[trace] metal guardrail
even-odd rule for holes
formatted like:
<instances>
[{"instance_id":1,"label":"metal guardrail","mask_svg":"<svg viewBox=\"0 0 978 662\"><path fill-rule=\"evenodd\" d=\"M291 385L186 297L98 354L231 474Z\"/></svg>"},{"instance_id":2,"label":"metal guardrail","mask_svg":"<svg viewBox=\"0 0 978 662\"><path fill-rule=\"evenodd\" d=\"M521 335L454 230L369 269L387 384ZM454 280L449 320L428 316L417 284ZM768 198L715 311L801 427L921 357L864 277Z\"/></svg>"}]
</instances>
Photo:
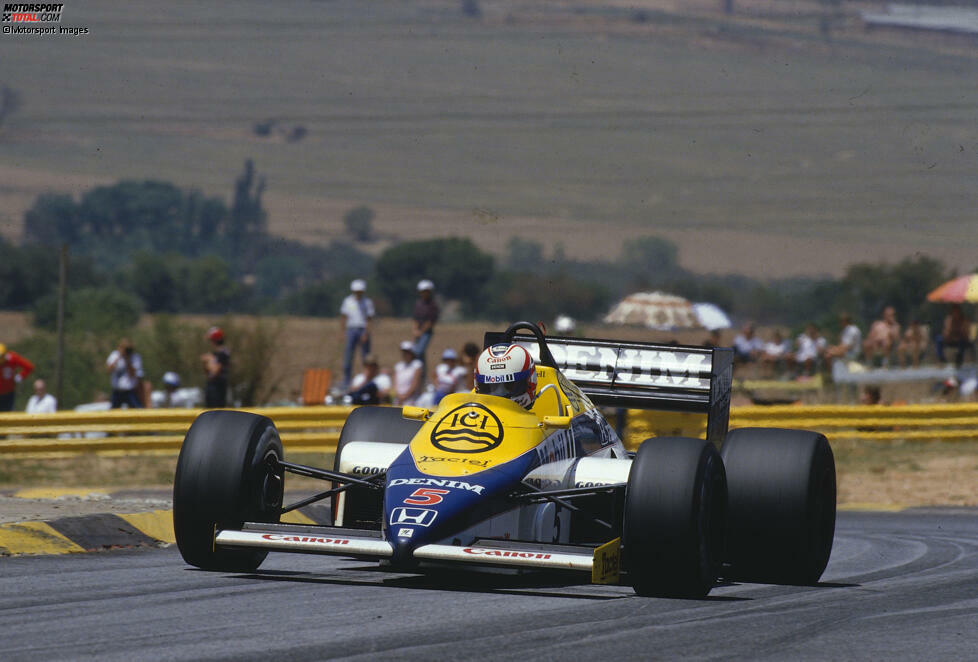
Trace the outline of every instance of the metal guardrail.
<instances>
[{"instance_id":1,"label":"metal guardrail","mask_svg":"<svg viewBox=\"0 0 978 662\"><path fill-rule=\"evenodd\" d=\"M889 406L839 405L781 406L759 406L737 407L731 409L730 428L747 427L765 427L807 429L822 432L831 439L846 439L884 441L910 440L919 441L959 441L978 440L978 404L974 403L956 404L932 404ZM633 445L650 436L678 435L702 437L705 430L705 420L702 416L646 411L633 411L629 413L627 434Z\"/></svg>"},{"instance_id":2,"label":"metal guardrail","mask_svg":"<svg viewBox=\"0 0 978 662\"><path fill-rule=\"evenodd\" d=\"M187 431L202 409L127 409L92 412L59 412L51 414L0 413L0 455L16 455L46 453L117 452L177 454ZM316 407L286 407L246 409L251 412L267 416L275 422L285 447L294 452L334 452L341 429L352 408L346 406Z\"/></svg>"},{"instance_id":3,"label":"metal guardrail","mask_svg":"<svg viewBox=\"0 0 978 662\"><path fill-rule=\"evenodd\" d=\"M0 414L0 455L23 456L36 454L98 452L129 454L176 454L191 423L202 410L192 409L150 409L95 412L61 412L45 415L14 413ZM830 439L944 441L978 440L978 403L892 406L761 406L739 407L731 409L730 427L781 427L816 430L825 433ZM343 406L247 409L267 416L275 422L287 450L293 452L334 452L343 425L352 408ZM706 425L706 415L637 410L630 410L627 417L626 444L634 449L647 437L672 435L704 437Z\"/></svg>"}]
</instances>

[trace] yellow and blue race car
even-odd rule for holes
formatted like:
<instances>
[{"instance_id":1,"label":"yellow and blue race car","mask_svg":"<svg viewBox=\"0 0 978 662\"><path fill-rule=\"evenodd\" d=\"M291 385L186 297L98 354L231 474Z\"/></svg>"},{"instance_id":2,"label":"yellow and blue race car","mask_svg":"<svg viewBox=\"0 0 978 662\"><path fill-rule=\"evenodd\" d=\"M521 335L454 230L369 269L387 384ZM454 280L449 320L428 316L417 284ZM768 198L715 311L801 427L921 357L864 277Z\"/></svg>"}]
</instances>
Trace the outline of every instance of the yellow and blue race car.
<instances>
[{"instance_id":1,"label":"yellow and blue race car","mask_svg":"<svg viewBox=\"0 0 978 662\"><path fill-rule=\"evenodd\" d=\"M212 411L201 414L188 432L181 451L174 484L174 530L185 562L209 570L254 572L271 550L382 560L398 570L423 571L447 566L502 567L524 570L579 572L583 581L630 584L639 595L705 597L719 578L804 585L817 582L828 562L834 536L836 496L835 467L831 449L824 435L808 431L750 428L728 431L732 354L729 349L545 336L535 324L517 321L504 332L486 333L485 346L519 345L534 358L536 391L529 410L506 397L476 392L447 395L434 410L414 407L363 407L353 410L341 433L332 471L286 462L275 425L268 418L244 412ZM636 453L629 452L598 406L707 413L707 438L655 437L641 442ZM282 514L324 499L332 499L332 526L281 524ZM329 481L328 490L292 504L282 505L285 476L290 473Z\"/></svg>"}]
</instances>

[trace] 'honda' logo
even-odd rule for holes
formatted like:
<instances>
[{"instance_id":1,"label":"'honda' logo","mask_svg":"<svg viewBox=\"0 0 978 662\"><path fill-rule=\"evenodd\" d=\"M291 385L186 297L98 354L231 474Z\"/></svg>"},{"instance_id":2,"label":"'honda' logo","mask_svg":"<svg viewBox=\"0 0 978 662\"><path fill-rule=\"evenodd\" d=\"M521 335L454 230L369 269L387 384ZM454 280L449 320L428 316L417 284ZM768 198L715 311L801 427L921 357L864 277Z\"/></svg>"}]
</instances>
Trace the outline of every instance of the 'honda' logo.
<instances>
[{"instance_id":1,"label":"'honda' logo","mask_svg":"<svg viewBox=\"0 0 978 662\"><path fill-rule=\"evenodd\" d=\"M391 525L404 524L427 527L434 521L437 515L437 511L428 509L399 507L392 509L390 523Z\"/></svg>"}]
</instances>

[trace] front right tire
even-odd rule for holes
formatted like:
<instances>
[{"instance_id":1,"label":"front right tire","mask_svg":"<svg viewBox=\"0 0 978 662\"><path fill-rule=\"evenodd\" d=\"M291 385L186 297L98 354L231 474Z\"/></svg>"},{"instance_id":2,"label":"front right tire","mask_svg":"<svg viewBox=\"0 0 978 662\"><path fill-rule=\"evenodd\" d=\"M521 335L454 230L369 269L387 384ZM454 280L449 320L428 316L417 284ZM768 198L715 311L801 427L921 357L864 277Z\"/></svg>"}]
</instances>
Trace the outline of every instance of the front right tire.
<instances>
[{"instance_id":1,"label":"front right tire","mask_svg":"<svg viewBox=\"0 0 978 662\"><path fill-rule=\"evenodd\" d=\"M660 437L646 440L640 447L632 463L626 489L622 543L623 565L637 594L645 596L700 598L706 596L715 583L721 562L726 501L726 480L723 462L712 444L703 440L678 437Z\"/></svg>"}]
</instances>

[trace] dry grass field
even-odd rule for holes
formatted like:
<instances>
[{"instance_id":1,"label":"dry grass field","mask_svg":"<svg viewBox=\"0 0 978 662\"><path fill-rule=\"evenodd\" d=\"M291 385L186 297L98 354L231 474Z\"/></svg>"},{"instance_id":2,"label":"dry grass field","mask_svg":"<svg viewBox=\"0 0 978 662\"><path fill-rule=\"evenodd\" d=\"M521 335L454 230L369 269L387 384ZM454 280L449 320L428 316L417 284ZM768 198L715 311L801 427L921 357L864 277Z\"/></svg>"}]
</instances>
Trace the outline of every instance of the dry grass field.
<instances>
[{"instance_id":1,"label":"dry grass field","mask_svg":"<svg viewBox=\"0 0 978 662\"><path fill-rule=\"evenodd\" d=\"M67 6L65 24L89 26L92 34L69 38L0 37L0 82L20 92L23 104L0 129L0 233L16 239L24 210L42 190L73 192L125 177L157 178L227 196L244 159L253 157L268 183L266 200L274 233L320 243L342 236L342 212L361 202L377 209L376 229L388 239L454 235L466 236L496 252L515 234L561 245L569 256L613 258L631 237L654 233L677 241L684 265L697 270L769 276L839 272L849 263L925 252L967 270L976 266L971 243L978 227L973 189L978 171L976 59L974 50L940 38L864 33L854 12L873 3L849 2L830 40L817 31L825 6L814 0L738 0L736 15L724 17L716 0L485 1L482 19L465 18L457 0L281 2L271 12L267 3L128 2L92 1ZM252 126L271 118L278 122L270 137L255 136ZM306 138L290 143L278 131L306 127Z\"/></svg>"}]
</instances>

